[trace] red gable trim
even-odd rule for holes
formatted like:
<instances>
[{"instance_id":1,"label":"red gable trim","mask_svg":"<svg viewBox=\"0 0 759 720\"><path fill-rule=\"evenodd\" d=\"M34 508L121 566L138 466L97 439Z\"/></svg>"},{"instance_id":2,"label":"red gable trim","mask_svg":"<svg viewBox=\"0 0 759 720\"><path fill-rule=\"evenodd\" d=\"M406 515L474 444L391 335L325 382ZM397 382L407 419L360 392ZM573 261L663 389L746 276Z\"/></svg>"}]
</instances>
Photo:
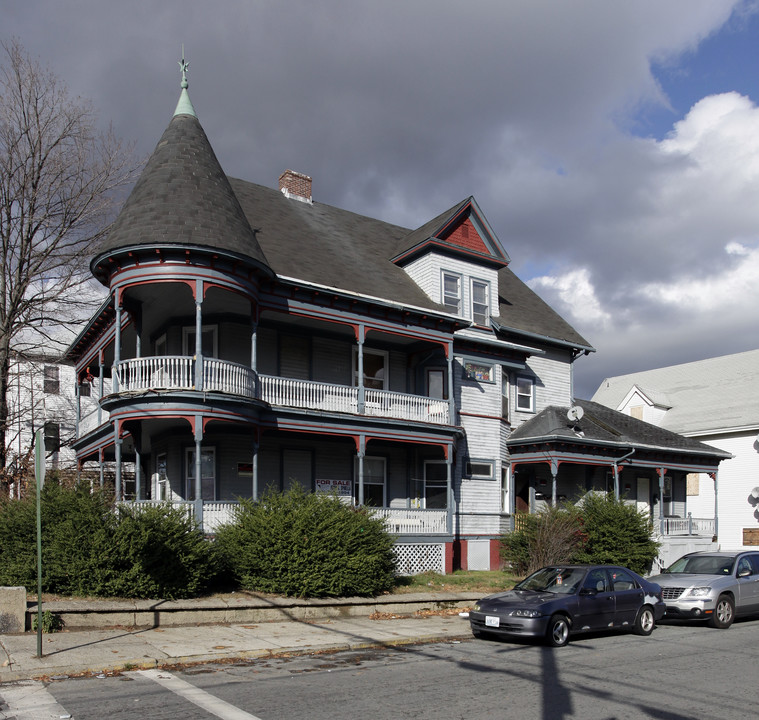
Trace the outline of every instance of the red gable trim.
<instances>
[{"instance_id":1,"label":"red gable trim","mask_svg":"<svg viewBox=\"0 0 759 720\"><path fill-rule=\"evenodd\" d=\"M472 250L485 254L490 254L490 250L480 236L470 218L468 216L464 221L453 227L452 231L445 235L441 234L440 239L457 246Z\"/></svg>"}]
</instances>

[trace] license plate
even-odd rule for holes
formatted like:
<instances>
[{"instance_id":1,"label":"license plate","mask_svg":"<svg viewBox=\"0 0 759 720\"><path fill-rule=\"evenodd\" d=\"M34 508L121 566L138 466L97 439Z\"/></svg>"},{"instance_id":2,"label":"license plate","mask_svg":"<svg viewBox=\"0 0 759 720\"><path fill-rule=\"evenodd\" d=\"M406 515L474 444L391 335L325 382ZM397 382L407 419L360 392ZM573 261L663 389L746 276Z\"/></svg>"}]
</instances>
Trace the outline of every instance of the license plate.
<instances>
[{"instance_id":1,"label":"license plate","mask_svg":"<svg viewBox=\"0 0 759 720\"><path fill-rule=\"evenodd\" d=\"M486 626L493 627L499 627L500 623L499 617L493 616L486 616L485 621Z\"/></svg>"}]
</instances>

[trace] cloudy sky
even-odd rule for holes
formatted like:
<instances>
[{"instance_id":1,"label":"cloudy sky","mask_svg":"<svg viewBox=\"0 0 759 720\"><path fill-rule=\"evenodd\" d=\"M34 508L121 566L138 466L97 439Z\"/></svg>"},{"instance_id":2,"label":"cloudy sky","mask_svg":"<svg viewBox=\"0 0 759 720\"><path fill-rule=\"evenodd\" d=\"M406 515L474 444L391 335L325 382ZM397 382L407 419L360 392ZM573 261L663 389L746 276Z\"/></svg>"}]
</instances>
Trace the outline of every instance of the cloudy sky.
<instances>
[{"instance_id":1,"label":"cloudy sky","mask_svg":"<svg viewBox=\"0 0 759 720\"><path fill-rule=\"evenodd\" d=\"M757 0L343 0L150 0L115 3L93 0L0 0L0 39L15 37L67 84L71 93L91 99L102 123L149 155L171 118L179 93L179 56L184 44L193 104L225 171L230 175L271 186L286 167L312 175L314 199L413 228L473 194L512 259L512 269L577 328L598 351L575 364L576 396L589 398L604 377L757 348L759 343L759 7Z\"/></svg>"}]
</instances>

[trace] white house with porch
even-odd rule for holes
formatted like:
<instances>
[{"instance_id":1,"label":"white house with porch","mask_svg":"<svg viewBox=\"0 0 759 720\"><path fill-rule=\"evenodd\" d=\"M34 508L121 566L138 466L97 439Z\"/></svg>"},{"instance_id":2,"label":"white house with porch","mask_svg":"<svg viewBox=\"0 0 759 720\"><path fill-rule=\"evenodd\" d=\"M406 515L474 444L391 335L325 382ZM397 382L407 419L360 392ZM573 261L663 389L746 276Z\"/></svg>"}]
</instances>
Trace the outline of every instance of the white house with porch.
<instances>
[{"instance_id":1,"label":"white house with porch","mask_svg":"<svg viewBox=\"0 0 759 720\"><path fill-rule=\"evenodd\" d=\"M633 417L720 449L729 456L721 464L717 478L698 472L688 474L686 491L688 504L694 514L705 515L715 506L718 525L716 542L722 550L749 549L759 546L759 350L744 352L608 378L602 382L593 397L595 401Z\"/></svg>"}]
</instances>

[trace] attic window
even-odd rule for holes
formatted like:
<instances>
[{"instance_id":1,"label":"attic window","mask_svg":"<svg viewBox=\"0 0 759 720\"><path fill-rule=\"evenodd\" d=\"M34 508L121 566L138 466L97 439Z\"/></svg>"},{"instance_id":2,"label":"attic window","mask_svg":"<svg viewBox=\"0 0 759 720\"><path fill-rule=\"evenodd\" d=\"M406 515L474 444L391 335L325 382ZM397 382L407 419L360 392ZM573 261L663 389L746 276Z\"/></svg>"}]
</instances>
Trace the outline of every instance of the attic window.
<instances>
[{"instance_id":1,"label":"attic window","mask_svg":"<svg viewBox=\"0 0 759 720\"><path fill-rule=\"evenodd\" d=\"M443 296L443 303L446 309L451 313L459 315L461 311L461 279L459 275L447 272L443 272L442 276Z\"/></svg>"},{"instance_id":2,"label":"attic window","mask_svg":"<svg viewBox=\"0 0 759 720\"><path fill-rule=\"evenodd\" d=\"M487 326L490 320L489 305L489 292L490 288L487 282L473 279L471 287L472 293L471 301L472 311L472 320L476 325Z\"/></svg>"}]
</instances>

